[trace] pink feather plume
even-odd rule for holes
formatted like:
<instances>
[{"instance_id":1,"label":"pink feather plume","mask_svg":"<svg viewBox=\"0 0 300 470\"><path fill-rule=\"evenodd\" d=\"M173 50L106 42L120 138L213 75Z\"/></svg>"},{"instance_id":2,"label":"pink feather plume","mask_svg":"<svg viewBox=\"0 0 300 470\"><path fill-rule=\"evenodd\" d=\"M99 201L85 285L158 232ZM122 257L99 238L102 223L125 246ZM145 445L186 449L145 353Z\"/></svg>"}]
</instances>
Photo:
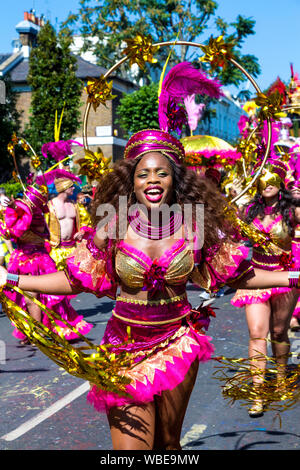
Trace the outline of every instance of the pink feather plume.
<instances>
[{"instance_id":1,"label":"pink feather plume","mask_svg":"<svg viewBox=\"0 0 300 470\"><path fill-rule=\"evenodd\" d=\"M77 176L63 169L54 169L42 175L37 176L35 182L39 185L46 185L44 184L50 185L58 178L64 178L71 179L71 180L80 184L82 183L80 178Z\"/></svg>"},{"instance_id":2,"label":"pink feather plume","mask_svg":"<svg viewBox=\"0 0 300 470\"><path fill-rule=\"evenodd\" d=\"M159 97L158 115L160 128L163 130L168 131L168 119L167 114L168 104L171 99L177 103L183 103L186 97L197 94L206 95L214 98L218 98L223 94L221 90L220 91L221 83L217 80L209 78L203 71L196 69L188 62L183 62L176 65L169 71L164 80L162 86L161 93Z\"/></svg>"},{"instance_id":3,"label":"pink feather plume","mask_svg":"<svg viewBox=\"0 0 300 470\"><path fill-rule=\"evenodd\" d=\"M204 111L205 105L204 103L197 104L195 101L195 93L184 98L184 103L188 116L188 123L191 130L192 131L194 131L197 127L198 123L202 116Z\"/></svg>"},{"instance_id":4,"label":"pink feather plume","mask_svg":"<svg viewBox=\"0 0 300 470\"><path fill-rule=\"evenodd\" d=\"M59 140L59 141L44 143L41 149L42 156L43 155L46 159L50 155L57 162L62 160L73 153L72 150L72 144L76 144L82 147L84 146L80 143L76 141L72 140Z\"/></svg>"}]
</instances>

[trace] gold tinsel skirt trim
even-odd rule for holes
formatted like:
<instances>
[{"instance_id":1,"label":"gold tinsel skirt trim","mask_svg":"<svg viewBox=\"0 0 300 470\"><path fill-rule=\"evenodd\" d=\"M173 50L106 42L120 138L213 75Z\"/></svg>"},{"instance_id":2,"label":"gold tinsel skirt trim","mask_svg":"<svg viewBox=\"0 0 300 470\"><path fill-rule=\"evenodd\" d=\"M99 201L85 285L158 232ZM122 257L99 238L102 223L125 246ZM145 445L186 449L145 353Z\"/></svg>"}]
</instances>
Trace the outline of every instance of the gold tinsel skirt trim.
<instances>
[{"instance_id":1,"label":"gold tinsel skirt trim","mask_svg":"<svg viewBox=\"0 0 300 470\"><path fill-rule=\"evenodd\" d=\"M63 321L71 331L75 332L84 345L80 346L73 345L64 338L33 318L17 304L0 292L0 301L7 316L23 334L25 334L31 343L35 344L41 351L58 365L66 370L70 374L96 384L103 389L109 391L114 392L122 396L129 396L124 390L131 380L119 374L121 369L133 366L133 359L127 352L119 351L117 355L111 351L112 346L116 350L116 345L105 344L99 345L93 344L87 337L82 335L79 331L66 321L62 319L60 315L46 307L46 306L26 292L15 286L14 285L11 289L28 298L40 307L42 311L46 313L52 325L57 326L55 320ZM121 348L130 342L130 327L127 327L128 340L118 346Z\"/></svg>"},{"instance_id":2,"label":"gold tinsel skirt trim","mask_svg":"<svg viewBox=\"0 0 300 470\"><path fill-rule=\"evenodd\" d=\"M300 365L281 365L277 366L276 359L260 354L251 358L230 358L223 356L213 358L220 364L215 367L214 378L222 383L222 393L225 399L229 400L231 405L238 400L242 406L252 407L254 401L259 400L263 401L265 411L270 410L280 412L284 411L293 407L300 403ZM262 361L266 362L266 368L254 367L253 362L257 362ZM279 370L280 367L285 367L285 372ZM255 385L253 382L253 377L255 377ZM289 354L290 358L294 354Z\"/></svg>"}]
</instances>

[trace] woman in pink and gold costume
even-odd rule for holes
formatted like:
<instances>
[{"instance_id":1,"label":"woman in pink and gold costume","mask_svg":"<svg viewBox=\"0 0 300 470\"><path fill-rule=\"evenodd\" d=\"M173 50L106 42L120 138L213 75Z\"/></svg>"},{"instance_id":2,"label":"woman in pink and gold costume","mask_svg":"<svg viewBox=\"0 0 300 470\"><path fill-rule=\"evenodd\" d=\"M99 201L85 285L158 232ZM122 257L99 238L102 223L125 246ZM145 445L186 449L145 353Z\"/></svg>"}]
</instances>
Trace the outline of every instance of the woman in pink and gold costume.
<instances>
[{"instance_id":1,"label":"woman in pink and gold costume","mask_svg":"<svg viewBox=\"0 0 300 470\"><path fill-rule=\"evenodd\" d=\"M269 159L267 166L258 180L257 193L246 209L245 214L245 220L249 225L263 234L268 239L268 248L254 243L251 262L254 267L268 271L298 270L300 261L300 238L299 225L292 202L292 195L285 187L287 167L280 159ZM277 364L279 381L285 377L285 371L290 348L289 343L288 330L291 317L296 305L299 294L298 289L291 287L277 287L266 289L244 290L238 290L230 303L237 307L245 307L249 334L248 358L253 358L253 384L259 387L263 380L266 366L267 346L267 339L269 332L274 357ZM249 410L249 416L263 415L263 400L257 399Z\"/></svg>"},{"instance_id":2,"label":"woman in pink and gold costume","mask_svg":"<svg viewBox=\"0 0 300 470\"><path fill-rule=\"evenodd\" d=\"M94 214L104 204L107 212L109 202L114 210L109 216L94 218L97 228L93 237L83 240L68 259L67 270L44 276L19 276L16 281L20 289L42 293L69 295L83 291L93 293L98 297L107 296L116 299L116 304L105 331L101 344L109 344L116 356L124 350L135 363L119 372L132 381L125 387L130 396L123 396L92 384L87 398L98 411L105 410L108 416L114 449L180 449L180 433L190 395L194 385L199 364L210 359L214 349L210 337L204 333L209 324L210 308L193 309L187 298L186 287L188 280L213 292L225 284L243 288L263 288L281 285L288 287L290 282L288 273L257 271L247 259L248 248L233 242L229 225L224 218L225 200L209 182L181 164L184 160L184 149L180 141L168 133L160 130L143 130L132 136L125 149L125 159L114 164L113 169L100 181L94 201ZM0 266L0 284L8 284L12 282L10 273ZM198 204L204 204L205 217L199 221L196 210ZM166 219L157 217L159 210L164 214L163 208L173 209ZM185 211L180 211L184 204L192 205L191 220ZM128 210L136 202L138 211L128 214ZM127 206L122 208L125 196Z\"/></svg>"},{"instance_id":3,"label":"woman in pink and gold costume","mask_svg":"<svg viewBox=\"0 0 300 470\"><path fill-rule=\"evenodd\" d=\"M290 192L292 196L293 200L292 200L294 207L295 205L296 216L300 218L300 149L298 145L291 148L289 155L288 166L288 175L286 181L286 187ZM293 312L292 317L290 323L290 327L292 331L300 331L300 300L298 297L298 301L295 309ZM300 238L300 233L298 235Z\"/></svg>"},{"instance_id":4,"label":"woman in pink and gold costume","mask_svg":"<svg viewBox=\"0 0 300 470\"><path fill-rule=\"evenodd\" d=\"M55 264L48 252L47 245L49 234L44 215L47 211L48 194L47 187L34 184L25 189L23 199L17 199L5 209L4 221L0 223L0 233L15 242L16 247L11 256L8 265L9 272L15 275L24 274L39 275L57 272ZM56 295L35 295L46 307L60 315L61 321L57 320L54 331L69 341L79 337L64 323L63 319L76 328L78 332L84 335L91 331L92 325L88 323L75 311L67 297ZM43 313L37 304L14 291L6 290L5 294L18 305L30 313L33 318L40 321L52 330L52 327L47 314ZM12 334L24 344L28 342L27 338L22 332L15 328Z\"/></svg>"}]
</instances>

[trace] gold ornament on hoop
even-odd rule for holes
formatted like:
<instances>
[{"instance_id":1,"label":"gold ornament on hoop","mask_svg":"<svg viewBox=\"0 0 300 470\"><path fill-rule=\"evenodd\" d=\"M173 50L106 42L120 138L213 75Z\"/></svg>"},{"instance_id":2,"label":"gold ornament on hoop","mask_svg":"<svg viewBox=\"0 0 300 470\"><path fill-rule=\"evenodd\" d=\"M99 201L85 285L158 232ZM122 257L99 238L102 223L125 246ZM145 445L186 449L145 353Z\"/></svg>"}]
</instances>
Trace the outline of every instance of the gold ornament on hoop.
<instances>
[{"instance_id":1,"label":"gold ornament on hoop","mask_svg":"<svg viewBox=\"0 0 300 470\"><path fill-rule=\"evenodd\" d=\"M222 36L215 38L211 35L208 45L200 46L201 50L206 54L199 59L200 62L210 62L211 68L213 71L218 67L226 67L230 59L234 59L233 49L236 43L232 42L225 42Z\"/></svg>"},{"instance_id":2,"label":"gold ornament on hoop","mask_svg":"<svg viewBox=\"0 0 300 470\"><path fill-rule=\"evenodd\" d=\"M260 107L260 109L258 112L258 118L262 121L269 119L279 120L280 117L286 116L282 109L283 99L282 95L277 90L269 95L265 95L264 93L257 93L257 96L255 100L256 105Z\"/></svg>"},{"instance_id":3,"label":"gold ornament on hoop","mask_svg":"<svg viewBox=\"0 0 300 470\"><path fill-rule=\"evenodd\" d=\"M84 175L88 177L89 182L102 178L105 174L112 171L112 170L109 166L111 162L112 158L110 157L106 158L99 147L97 152L93 152L89 150L85 149L85 157L77 160L78 161L74 162L80 166L79 175Z\"/></svg>"},{"instance_id":4,"label":"gold ornament on hoop","mask_svg":"<svg viewBox=\"0 0 300 470\"><path fill-rule=\"evenodd\" d=\"M99 107L100 103L106 105L106 102L115 98L117 96L112 94L112 88L113 82L107 82L102 74L98 79L94 78L89 78L87 83L86 90L88 97L88 102L91 103L95 111Z\"/></svg>"},{"instance_id":5,"label":"gold ornament on hoop","mask_svg":"<svg viewBox=\"0 0 300 470\"><path fill-rule=\"evenodd\" d=\"M122 53L125 54L129 60L130 67L131 66L136 63L141 69L145 69L145 62L153 63L157 63L157 59L153 57L153 53L154 55L160 47L152 45L152 37L149 35L145 36L141 34L137 34L133 39L126 39L127 46Z\"/></svg>"},{"instance_id":6,"label":"gold ornament on hoop","mask_svg":"<svg viewBox=\"0 0 300 470\"><path fill-rule=\"evenodd\" d=\"M25 186L21 178L18 167L16 159L15 148L18 144L19 145L26 151L31 150L33 155L31 158L31 162L34 161L38 164L35 168L38 168L41 164L39 158L32 147L30 145L23 137L18 137L15 132L12 134L11 141L7 144L7 149L8 153L12 156L15 170L13 170L12 175L14 180L22 185L23 190L25 190Z\"/></svg>"},{"instance_id":7,"label":"gold ornament on hoop","mask_svg":"<svg viewBox=\"0 0 300 470\"><path fill-rule=\"evenodd\" d=\"M14 161L14 165L16 169L14 179L18 178L19 182L23 185L21 181L21 179L17 166L15 154L15 146L20 145L27 153L29 150L33 153L32 154L30 162L35 169L38 169L41 165L42 163L39 156L36 153L32 147L28 142L27 140L22 137L18 137L14 132L11 139L11 142L7 145L7 149L10 155L12 156Z\"/></svg>"}]
</instances>

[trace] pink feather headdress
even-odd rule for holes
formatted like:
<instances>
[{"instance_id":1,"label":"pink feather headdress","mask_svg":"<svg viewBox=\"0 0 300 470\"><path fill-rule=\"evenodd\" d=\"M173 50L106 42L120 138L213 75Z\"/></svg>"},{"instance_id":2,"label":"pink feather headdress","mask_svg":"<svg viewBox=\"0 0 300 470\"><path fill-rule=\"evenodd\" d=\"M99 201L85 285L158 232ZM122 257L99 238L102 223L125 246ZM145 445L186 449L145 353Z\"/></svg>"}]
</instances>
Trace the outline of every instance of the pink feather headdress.
<instances>
[{"instance_id":1,"label":"pink feather headdress","mask_svg":"<svg viewBox=\"0 0 300 470\"><path fill-rule=\"evenodd\" d=\"M195 68L188 62L183 62L174 66L168 73L163 82L159 98L158 115L160 128L165 131L177 130L178 134L182 130L182 126L188 121L192 123L193 131L197 126L198 120L203 110L203 105L197 105L191 101L196 94L207 95L213 98L218 98L223 94L220 89L221 83L217 80L211 79L201 70ZM186 106L187 118L185 123L181 109L184 103Z\"/></svg>"},{"instance_id":2,"label":"pink feather headdress","mask_svg":"<svg viewBox=\"0 0 300 470\"><path fill-rule=\"evenodd\" d=\"M59 141L44 143L41 149L42 156L43 155L46 159L49 155L57 162L61 161L62 160L73 153L71 147L72 143L80 146L82 147L84 146L80 143L76 141L72 140L59 140Z\"/></svg>"},{"instance_id":3,"label":"pink feather headdress","mask_svg":"<svg viewBox=\"0 0 300 470\"><path fill-rule=\"evenodd\" d=\"M76 182L80 184L82 183L80 178L74 174L70 172L63 169L55 169L50 171L46 172L42 175L37 176L35 180L37 184L42 185L51 185L57 179L67 179Z\"/></svg>"}]
</instances>

